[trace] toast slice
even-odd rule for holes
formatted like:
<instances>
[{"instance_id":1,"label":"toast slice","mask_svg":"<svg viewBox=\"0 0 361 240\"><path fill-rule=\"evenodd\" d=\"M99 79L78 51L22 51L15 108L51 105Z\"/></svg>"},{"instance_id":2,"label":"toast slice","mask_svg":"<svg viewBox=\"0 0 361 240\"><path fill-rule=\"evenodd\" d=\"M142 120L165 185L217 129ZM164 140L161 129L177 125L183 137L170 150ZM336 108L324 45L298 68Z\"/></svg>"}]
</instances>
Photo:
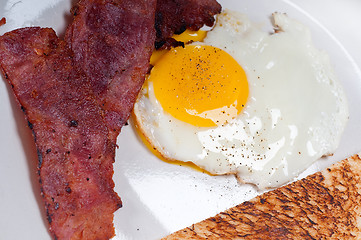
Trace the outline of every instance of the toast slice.
<instances>
[{"instance_id":1,"label":"toast slice","mask_svg":"<svg viewBox=\"0 0 361 240\"><path fill-rule=\"evenodd\" d=\"M361 153L360 153L333 165L329 168L277 189L263 194L251 200L229 209L224 212L169 235L163 240L182 239L361 239Z\"/></svg>"}]
</instances>

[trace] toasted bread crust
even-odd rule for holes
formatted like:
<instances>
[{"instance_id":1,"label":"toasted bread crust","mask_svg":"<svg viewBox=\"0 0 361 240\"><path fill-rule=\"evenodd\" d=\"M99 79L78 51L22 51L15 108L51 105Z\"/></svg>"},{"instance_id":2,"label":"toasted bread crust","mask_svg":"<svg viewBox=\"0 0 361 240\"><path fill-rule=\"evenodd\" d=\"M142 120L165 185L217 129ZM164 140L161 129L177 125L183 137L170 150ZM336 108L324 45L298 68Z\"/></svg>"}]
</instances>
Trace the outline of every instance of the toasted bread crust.
<instances>
[{"instance_id":1,"label":"toasted bread crust","mask_svg":"<svg viewBox=\"0 0 361 240\"><path fill-rule=\"evenodd\" d=\"M303 179L257 197L210 218L179 231L163 239L165 240L180 239L357 239L361 238L361 160L359 155L355 155L322 171L309 176Z\"/></svg>"}]
</instances>

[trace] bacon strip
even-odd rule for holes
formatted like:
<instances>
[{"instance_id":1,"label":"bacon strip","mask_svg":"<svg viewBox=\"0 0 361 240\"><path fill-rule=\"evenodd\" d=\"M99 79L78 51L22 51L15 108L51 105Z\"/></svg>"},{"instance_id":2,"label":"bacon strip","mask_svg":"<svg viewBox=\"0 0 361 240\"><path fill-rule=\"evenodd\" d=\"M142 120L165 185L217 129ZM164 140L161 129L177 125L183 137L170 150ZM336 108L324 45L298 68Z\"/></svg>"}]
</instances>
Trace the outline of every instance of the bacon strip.
<instances>
[{"instance_id":1,"label":"bacon strip","mask_svg":"<svg viewBox=\"0 0 361 240\"><path fill-rule=\"evenodd\" d=\"M50 226L50 231L56 239L108 239L114 236L113 214L121 205L121 200L114 191L114 183L112 179L116 142L116 138L122 125L127 121L138 91L143 83L154 41L154 23L155 1L132 1L80 1L74 22L68 29L68 42L60 40L52 29L28 28L15 30L0 37L0 66L16 97L32 129L39 157L39 179ZM128 26L140 24L133 35L129 34ZM118 12L122 17L109 17ZM128 48L123 44L124 39L128 42ZM84 32L74 32L77 27ZM85 43L84 47L77 43Z\"/></svg>"},{"instance_id":2,"label":"bacon strip","mask_svg":"<svg viewBox=\"0 0 361 240\"><path fill-rule=\"evenodd\" d=\"M102 116L102 110L86 89L77 83L84 77L73 68L71 59L72 55L63 41L59 40L53 30L37 28L25 28L8 33L0 38L0 63L5 77L9 82L18 101L26 116L33 133L39 157L39 177L51 232L59 239L96 239L95 234L101 239L107 239L113 236L114 232L112 225L113 217L113 212L121 206L121 200L113 190L114 184L112 180L115 149L115 142L109 138L109 132Z\"/></svg>"},{"instance_id":3,"label":"bacon strip","mask_svg":"<svg viewBox=\"0 0 361 240\"><path fill-rule=\"evenodd\" d=\"M138 0L134 1L90 0L88 1L80 1L73 11L75 16L74 20L68 28L66 32L66 40L70 48L74 53L74 65L85 73L88 83L99 104L105 110L105 120L110 130L114 132L114 136L117 136L122 126L125 124L129 117L135 101L149 68L149 59L154 47L155 34L154 25L154 21L156 1Z\"/></svg>"}]
</instances>

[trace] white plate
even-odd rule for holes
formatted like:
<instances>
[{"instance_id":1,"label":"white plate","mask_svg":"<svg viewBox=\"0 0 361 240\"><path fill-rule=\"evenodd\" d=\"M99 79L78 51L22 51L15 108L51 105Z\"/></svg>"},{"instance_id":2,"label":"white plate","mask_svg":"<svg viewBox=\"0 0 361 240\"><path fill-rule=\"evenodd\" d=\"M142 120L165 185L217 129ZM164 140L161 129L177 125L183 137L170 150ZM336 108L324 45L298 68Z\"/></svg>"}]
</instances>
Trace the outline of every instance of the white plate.
<instances>
[{"instance_id":1,"label":"white plate","mask_svg":"<svg viewBox=\"0 0 361 240\"><path fill-rule=\"evenodd\" d=\"M208 217L251 198L258 194L253 187L246 185L240 186L232 176L212 177L187 168L165 163L155 157L140 143L131 126L126 126L117 140L119 147L116 157L114 180L116 184L116 190L122 198L124 206L115 213L116 239L158 239L172 232ZM361 2L357 0L316 0L276 0L272 1L266 0L220 0L224 7L247 13L252 20L265 24L265 28L270 30L269 17L271 13L277 11L287 13L311 28L315 45L319 48L328 52L337 74L344 86L349 101L350 119L339 148L334 156L320 161L313 165L303 176L329 165L361 150L361 106L361 53L359 46L361 39L360 25L361 21ZM38 187L36 172L37 161L33 140L22 113L16 103L8 86L3 79L0 83L0 151L2 155L0 171L0 239L50 239ZM18 27L31 26L45 26L54 28L61 36L65 31L65 20L69 15L72 0L0 0L0 17L6 17L8 23L0 28L0 34Z\"/></svg>"}]
</instances>

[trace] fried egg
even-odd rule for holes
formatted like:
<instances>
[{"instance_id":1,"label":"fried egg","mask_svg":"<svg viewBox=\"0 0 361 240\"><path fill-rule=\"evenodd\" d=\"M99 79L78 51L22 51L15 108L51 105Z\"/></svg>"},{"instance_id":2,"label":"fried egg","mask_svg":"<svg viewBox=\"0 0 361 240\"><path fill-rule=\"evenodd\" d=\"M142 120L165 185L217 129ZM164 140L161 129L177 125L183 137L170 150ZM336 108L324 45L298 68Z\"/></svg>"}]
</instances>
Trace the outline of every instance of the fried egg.
<instances>
[{"instance_id":1,"label":"fried egg","mask_svg":"<svg viewBox=\"0 0 361 240\"><path fill-rule=\"evenodd\" d=\"M292 180L315 161L323 156L332 154L337 147L348 118L347 100L341 85L334 73L327 54L316 49L313 45L310 32L304 25L290 18L286 14L276 13L272 15L276 29L275 33L269 34L250 21L247 16L230 10L225 10L217 17L217 21L213 29L209 31L203 41L172 49L157 60L143 88L134 108L135 123L152 147L166 159L191 162L214 175L235 174L241 182L254 184L261 189L277 187Z\"/></svg>"}]
</instances>

